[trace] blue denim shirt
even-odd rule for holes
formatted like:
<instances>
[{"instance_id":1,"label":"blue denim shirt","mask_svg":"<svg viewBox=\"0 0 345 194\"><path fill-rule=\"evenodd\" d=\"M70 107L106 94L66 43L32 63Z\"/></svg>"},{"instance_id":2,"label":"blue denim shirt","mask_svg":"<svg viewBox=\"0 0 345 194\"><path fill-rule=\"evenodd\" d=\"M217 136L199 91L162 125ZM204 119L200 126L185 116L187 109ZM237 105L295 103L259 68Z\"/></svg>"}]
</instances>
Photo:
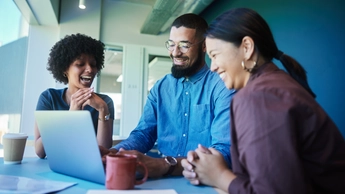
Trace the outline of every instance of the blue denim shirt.
<instances>
[{"instance_id":1,"label":"blue denim shirt","mask_svg":"<svg viewBox=\"0 0 345 194\"><path fill-rule=\"evenodd\" d=\"M227 89L218 74L210 71L206 64L201 70L191 77L176 79L170 74L166 75L156 83L150 91L143 113L137 126L131 133L128 138L115 146L113 147L118 150L121 148L128 150L137 150L143 153L148 152L154 145L157 139L158 150L164 155L178 157L186 157L188 151L196 149L198 144L214 148L221 152L229 166L231 168L230 147L230 101L235 91Z\"/></svg>"}]
</instances>

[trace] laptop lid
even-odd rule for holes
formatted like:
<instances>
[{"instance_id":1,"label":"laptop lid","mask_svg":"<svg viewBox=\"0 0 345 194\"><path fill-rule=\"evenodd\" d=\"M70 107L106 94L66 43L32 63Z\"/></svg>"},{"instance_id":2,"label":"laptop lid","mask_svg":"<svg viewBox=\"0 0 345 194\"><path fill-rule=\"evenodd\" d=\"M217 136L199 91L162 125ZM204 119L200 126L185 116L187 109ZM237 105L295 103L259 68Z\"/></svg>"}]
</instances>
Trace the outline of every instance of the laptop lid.
<instances>
[{"instance_id":1,"label":"laptop lid","mask_svg":"<svg viewBox=\"0 0 345 194\"><path fill-rule=\"evenodd\" d=\"M105 173L94 129L90 112L85 110L77 111L51 110L49 111L35 111L35 116L36 120L47 157L50 169L55 172L94 182L101 184L105 184Z\"/></svg>"}]
</instances>

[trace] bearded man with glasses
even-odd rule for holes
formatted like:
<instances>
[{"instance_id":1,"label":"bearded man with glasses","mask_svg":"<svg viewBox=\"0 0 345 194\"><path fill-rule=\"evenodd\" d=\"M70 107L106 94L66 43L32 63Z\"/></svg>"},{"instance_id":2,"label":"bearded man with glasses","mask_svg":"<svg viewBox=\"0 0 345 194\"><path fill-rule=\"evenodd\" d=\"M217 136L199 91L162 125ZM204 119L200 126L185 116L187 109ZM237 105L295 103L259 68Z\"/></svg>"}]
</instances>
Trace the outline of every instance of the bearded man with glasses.
<instances>
[{"instance_id":1,"label":"bearded man with glasses","mask_svg":"<svg viewBox=\"0 0 345 194\"><path fill-rule=\"evenodd\" d=\"M149 173L149 177L155 178L164 176L177 175L182 176L181 160L186 157L188 151L196 149L199 143L216 149L222 154L229 167L231 167L230 146L230 102L235 91L227 89L218 75L210 70L205 61L205 55L206 49L204 39L204 35L208 27L207 22L199 16L194 14L185 14L175 19L171 27L169 40L164 43L169 52L172 61L171 74L167 74L156 83L150 91L144 109L143 113L137 126L131 133L129 137L109 150L100 147L104 159L105 154L113 153L134 154L138 156L138 160L145 164ZM152 149L156 141L158 149L163 156L159 158L154 158L144 154Z\"/></svg>"},{"instance_id":2,"label":"bearded man with glasses","mask_svg":"<svg viewBox=\"0 0 345 194\"><path fill-rule=\"evenodd\" d=\"M177 43L171 40L166 41L165 46L166 44L166 48L170 51L170 56L172 60L173 58L172 75L176 78L180 78L186 76L190 76L196 73L204 63L204 58L200 57L203 56L205 52L204 52L202 47L201 44L204 44L204 39L202 36L202 39L194 44L188 41L183 40ZM198 53L192 52L188 53L190 47L195 46L193 45L199 46L197 52ZM192 58L195 58L195 61L189 61L187 62L187 66L182 65L186 63L182 62L190 59L189 55L192 55ZM170 30L174 31L176 30L178 31L182 29L178 28L175 27ZM193 54L197 54L197 57L193 56ZM187 27L185 30L189 31ZM170 34L174 34L173 32Z\"/></svg>"}]
</instances>

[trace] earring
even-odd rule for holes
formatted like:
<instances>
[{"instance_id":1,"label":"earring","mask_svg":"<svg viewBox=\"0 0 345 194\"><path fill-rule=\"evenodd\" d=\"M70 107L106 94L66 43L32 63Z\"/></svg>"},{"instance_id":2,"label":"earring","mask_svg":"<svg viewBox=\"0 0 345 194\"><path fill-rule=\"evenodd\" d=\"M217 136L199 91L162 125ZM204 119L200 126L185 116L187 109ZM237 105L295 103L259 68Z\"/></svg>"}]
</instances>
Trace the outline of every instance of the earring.
<instances>
[{"instance_id":1,"label":"earring","mask_svg":"<svg viewBox=\"0 0 345 194\"><path fill-rule=\"evenodd\" d=\"M244 64L244 61L242 61L241 64L243 69L246 70L246 68Z\"/></svg>"},{"instance_id":2,"label":"earring","mask_svg":"<svg viewBox=\"0 0 345 194\"><path fill-rule=\"evenodd\" d=\"M251 68L247 68L244 63L244 61L242 61L241 64L243 69L248 72L251 73L252 71L256 66L256 62L254 60L253 62L253 66Z\"/></svg>"},{"instance_id":3,"label":"earring","mask_svg":"<svg viewBox=\"0 0 345 194\"><path fill-rule=\"evenodd\" d=\"M63 72L63 76L66 77L67 77L65 72L64 74Z\"/></svg>"}]
</instances>

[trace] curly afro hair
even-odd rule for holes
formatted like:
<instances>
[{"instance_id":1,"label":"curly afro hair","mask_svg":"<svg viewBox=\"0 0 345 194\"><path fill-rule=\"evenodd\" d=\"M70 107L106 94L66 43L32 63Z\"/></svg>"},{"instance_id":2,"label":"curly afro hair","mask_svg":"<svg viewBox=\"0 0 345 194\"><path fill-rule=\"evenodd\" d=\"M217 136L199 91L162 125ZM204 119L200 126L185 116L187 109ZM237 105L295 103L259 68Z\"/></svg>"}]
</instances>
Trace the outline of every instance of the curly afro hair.
<instances>
[{"instance_id":1,"label":"curly afro hair","mask_svg":"<svg viewBox=\"0 0 345 194\"><path fill-rule=\"evenodd\" d=\"M69 68L70 64L83 54L92 55L95 59L98 72L104 67L104 49L105 45L101 41L97 40L85 35L77 33L78 34L67 35L59 41L51 48L48 60L47 70L51 72L53 76L58 82L66 84L68 83L68 79L64 76L64 72Z\"/></svg>"}]
</instances>

